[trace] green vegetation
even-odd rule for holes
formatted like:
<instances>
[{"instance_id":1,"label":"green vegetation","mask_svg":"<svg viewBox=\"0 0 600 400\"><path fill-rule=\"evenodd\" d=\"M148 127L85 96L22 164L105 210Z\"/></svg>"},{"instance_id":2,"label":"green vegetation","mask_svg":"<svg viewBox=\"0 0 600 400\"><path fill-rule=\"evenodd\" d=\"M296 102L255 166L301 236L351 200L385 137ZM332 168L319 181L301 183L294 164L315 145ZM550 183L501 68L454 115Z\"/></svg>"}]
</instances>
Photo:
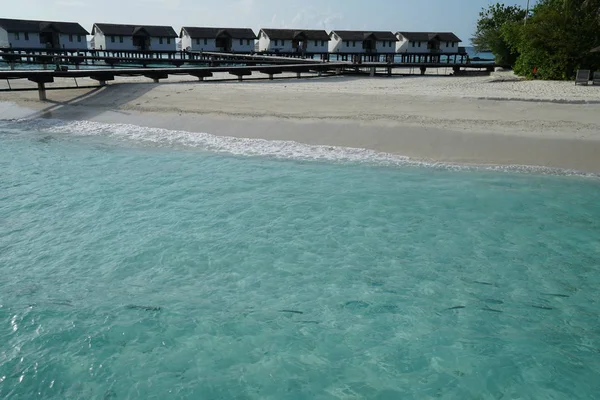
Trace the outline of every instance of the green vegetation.
<instances>
[{"instance_id":1,"label":"green vegetation","mask_svg":"<svg viewBox=\"0 0 600 400\"><path fill-rule=\"evenodd\" d=\"M599 70L600 66L600 53L590 53L591 49L600 45L600 0L540 0L534 7L525 21L525 10L517 6L494 5L481 12L473 42L476 48L489 47L496 56L498 62L512 66L517 74L532 78L535 70L539 79L572 79L577 69L581 68Z\"/></svg>"},{"instance_id":2,"label":"green vegetation","mask_svg":"<svg viewBox=\"0 0 600 400\"><path fill-rule=\"evenodd\" d=\"M501 64L514 65L517 59L518 54L505 38L503 27L516 23L523 23L524 19L526 15L526 11L518 6L507 6L499 4L492 5L487 9L482 10L477 25L476 32L472 40L473 45L477 51L488 49L496 56L496 61Z\"/></svg>"}]
</instances>

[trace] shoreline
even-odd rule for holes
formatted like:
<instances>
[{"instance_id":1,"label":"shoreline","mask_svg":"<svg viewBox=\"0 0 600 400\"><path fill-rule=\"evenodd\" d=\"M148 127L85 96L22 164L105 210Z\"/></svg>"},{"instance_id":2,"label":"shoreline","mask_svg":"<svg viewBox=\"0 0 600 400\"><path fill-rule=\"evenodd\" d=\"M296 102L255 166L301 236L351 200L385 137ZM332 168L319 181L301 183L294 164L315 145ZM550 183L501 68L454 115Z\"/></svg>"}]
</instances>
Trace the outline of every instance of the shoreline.
<instances>
[{"instance_id":1,"label":"shoreline","mask_svg":"<svg viewBox=\"0 0 600 400\"><path fill-rule=\"evenodd\" d=\"M209 84L188 83L166 84L115 84L102 89L86 89L62 90L51 95L55 100L43 103L34 100L37 94L28 92L0 93L0 102L11 102L31 110L18 117L49 118L68 121L88 121L112 124L123 124L240 138L292 141L309 145L355 148L407 157L416 162L434 163L438 162L470 166L526 166L578 171L586 173L600 173L600 106L593 104L560 104L544 102L514 102L468 98L403 94L370 92L349 94L337 92L335 85L345 84L339 81L323 80L310 85L315 91L306 90L305 84L296 82Z\"/></svg>"}]
</instances>

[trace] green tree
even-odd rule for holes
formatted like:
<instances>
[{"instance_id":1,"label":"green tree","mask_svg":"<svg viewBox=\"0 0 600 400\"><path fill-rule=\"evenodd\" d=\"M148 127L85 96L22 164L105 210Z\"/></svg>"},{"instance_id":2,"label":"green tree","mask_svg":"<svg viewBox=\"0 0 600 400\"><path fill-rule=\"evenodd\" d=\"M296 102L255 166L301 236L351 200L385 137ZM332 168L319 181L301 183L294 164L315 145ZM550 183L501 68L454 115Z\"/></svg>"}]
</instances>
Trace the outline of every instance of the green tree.
<instances>
[{"instance_id":1,"label":"green tree","mask_svg":"<svg viewBox=\"0 0 600 400\"><path fill-rule=\"evenodd\" d=\"M514 69L517 74L531 77L535 67L539 78L546 79L571 79L579 68L599 69L600 61L598 55L590 53L590 49L600 45L600 0L540 0L533 10L532 15L525 25L511 23L502 27L502 34L512 51L519 54Z\"/></svg>"},{"instance_id":2,"label":"green tree","mask_svg":"<svg viewBox=\"0 0 600 400\"><path fill-rule=\"evenodd\" d=\"M477 51L485 50L489 50L495 55L497 63L513 66L518 56L517 48L509 44L505 38L503 32L503 27L508 24L519 22L523 23L527 11L518 6L508 6L498 3L480 11L475 34L471 40Z\"/></svg>"}]
</instances>

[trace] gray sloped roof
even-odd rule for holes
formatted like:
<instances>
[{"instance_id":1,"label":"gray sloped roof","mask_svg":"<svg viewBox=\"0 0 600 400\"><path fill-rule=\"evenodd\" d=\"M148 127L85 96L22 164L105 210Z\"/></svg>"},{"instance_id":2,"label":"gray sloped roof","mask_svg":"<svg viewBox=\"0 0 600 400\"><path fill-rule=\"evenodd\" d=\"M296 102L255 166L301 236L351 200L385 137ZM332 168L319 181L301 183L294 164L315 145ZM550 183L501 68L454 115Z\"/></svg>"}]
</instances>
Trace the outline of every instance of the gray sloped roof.
<instances>
[{"instance_id":1,"label":"gray sloped roof","mask_svg":"<svg viewBox=\"0 0 600 400\"><path fill-rule=\"evenodd\" d=\"M314 40L329 41L330 37L325 30L313 30L291 29L270 29L266 28L260 30L263 32L271 39L286 40L303 39L310 40Z\"/></svg>"},{"instance_id":2,"label":"gray sloped roof","mask_svg":"<svg viewBox=\"0 0 600 400\"><path fill-rule=\"evenodd\" d=\"M178 38L177 34L171 26L138 25L111 24L103 23L95 23L92 32L93 34L96 28L106 35L116 35L131 36L135 33L143 30L153 37L163 37Z\"/></svg>"},{"instance_id":3,"label":"gray sloped roof","mask_svg":"<svg viewBox=\"0 0 600 400\"><path fill-rule=\"evenodd\" d=\"M384 41L397 41L396 36L390 31L356 31L340 30L331 31L341 38L341 40L348 41L360 41L365 40L369 38L373 38L377 40Z\"/></svg>"},{"instance_id":4,"label":"gray sloped roof","mask_svg":"<svg viewBox=\"0 0 600 400\"><path fill-rule=\"evenodd\" d=\"M23 32L38 33L43 31L52 30L60 33L71 34L87 35L89 34L80 24L72 22L48 21L27 20L11 19L0 19L0 26L7 31L14 32Z\"/></svg>"},{"instance_id":5,"label":"gray sloped roof","mask_svg":"<svg viewBox=\"0 0 600 400\"><path fill-rule=\"evenodd\" d=\"M406 38L407 40L417 42L426 42L433 39L437 37L439 41L457 42L461 42L463 41L453 33L449 32L396 32Z\"/></svg>"},{"instance_id":6,"label":"gray sloped roof","mask_svg":"<svg viewBox=\"0 0 600 400\"><path fill-rule=\"evenodd\" d=\"M252 29L248 28L227 28L205 27L183 27L181 31L185 30L191 38L203 38L211 39L216 38L222 35L228 35L234 39L256 39L256 36Z\"/></svg>"}]
</instances>

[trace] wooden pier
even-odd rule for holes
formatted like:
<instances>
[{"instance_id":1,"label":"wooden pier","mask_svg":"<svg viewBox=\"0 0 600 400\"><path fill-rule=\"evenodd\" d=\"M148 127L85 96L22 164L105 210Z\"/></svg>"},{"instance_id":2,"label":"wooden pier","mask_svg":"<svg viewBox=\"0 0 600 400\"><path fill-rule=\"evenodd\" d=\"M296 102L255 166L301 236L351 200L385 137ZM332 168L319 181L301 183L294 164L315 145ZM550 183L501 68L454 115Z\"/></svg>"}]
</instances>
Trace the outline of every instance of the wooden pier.
<instances>
[{"instance_id":1,"label":"wooden pier","mask_svg":"<svg viewBox=\"0 0 600 400\"><path fill-rule=\"evenodd\" d=\"M430 68L451 68L455 76L467 69L476 69L491 72L499 65L493 63L471 63L465 52L461 51L455 54L412 54L408 53L396 54L376 54L372 53L350 54L308 54L295 52L289 53L256 53L252 54L209 52L173 51L119 51L91 50L85 51L57 49L9 49L0 50L0 59L8 63L12 70L0 70L0 79L25 79L37 83L40 101L46 99L46 84L53 82L55 78L90 78L97 81L102 86L116 77L143 76L158 82L162 79L167 79L169 75L188 75L203 80L217 73L226 73L236 76L240 80L254 73L267 74L271 80L276 75L284 73L295 73L299 79L303 73L328 73L376 76L377 75L392 76L394 69L418 69L422 75ZM44 70L15 69L16 63L35 64L43 64ZM159 67L150 67L153 65L166 65ZM48 65L52 65L54 69L48 69ZM447 57L442 62L442 56ZM75 65L75 69L68 68Z\"/></svg>"},{"instance_id":2,"label":"wooden pier","mask_svg":"<svg viewBox=\"0 0 600 400\"><path fill-rule=\"evenodd\" d=\"M271 80L276 75L286 72L296 73L299 79L303 73L326 73L331 72L340 73L347 64L343 63L316 63L310 64L275 65L214 67L198 68L138 68L116 69L44 70L24 70L0 71L0 79L26 79L38 84L39 100L46 100L46 89L45 84L54 82L54 78L88 78L98 81L100 86L104 86L110 81L114 80L116 76L127 77L142 76L152 79L156 84L162 79L166 79L171 75L188 75L203 80L208 77L212 77L214 73L228 73L237 77L238 81L242 81L244 77L256 73L267 74Z\"/></svg>"},{"instance_id":3,"label":"wooden pier","mask_svg":"<svg viewBox=\"0 0 600 400\"><path fill-rule=\"evenodd\" d=\"M289 52L255 53L249 54L239 53L181 51L100 50L44 49L5 48L0 50L0 60L8 63L11 69L15 69L18 64L42 64L44 69L51 65L64 65L75 66L76 70L82 66L107 66L112 68L119 67L140 66L144 67L170 65L174 67L195 66L244 65L250 66L276 64L292 64L326 62L349 62L355 64L371 62L424 64L444 62L449 65L470 63L470 59L464 50L460 50L456 53L406 53L390 54L369 52L365 53L323 53Z\"/></svg>"}]
</instances>

